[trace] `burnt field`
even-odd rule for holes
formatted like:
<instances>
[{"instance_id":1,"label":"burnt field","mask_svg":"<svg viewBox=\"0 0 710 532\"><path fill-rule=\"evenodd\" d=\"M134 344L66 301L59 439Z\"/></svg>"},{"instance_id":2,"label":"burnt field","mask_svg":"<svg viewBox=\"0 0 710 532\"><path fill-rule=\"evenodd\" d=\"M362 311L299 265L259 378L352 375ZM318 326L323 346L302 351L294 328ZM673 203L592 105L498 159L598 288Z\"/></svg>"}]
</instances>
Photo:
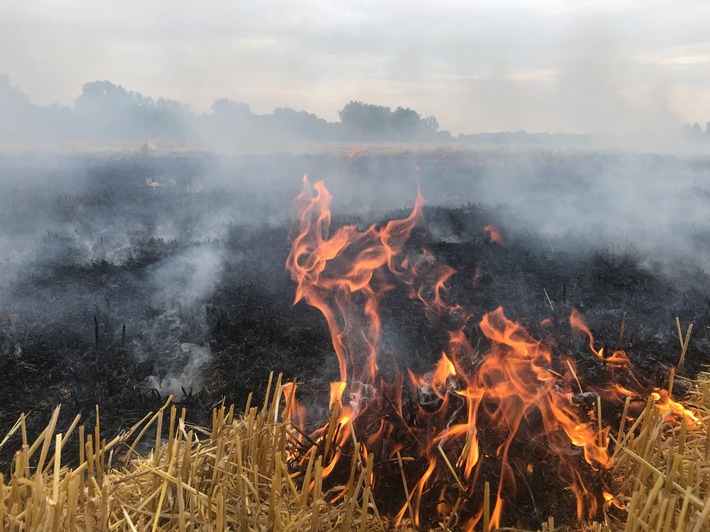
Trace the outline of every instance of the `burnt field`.
<instances>
[{"instance_id":1,"label":"burnt field","mask_svg":"<svg viewBox=\"0 0 710 532\"><path fill-rule=\"evenodd\" d=\"M173 156L69 157L29 155L0 158L1 205L0 210L0 437L4 435L23 411L31 429L39 432L47 423L53 406L62 403L59 432L79 413L89 426L99 405L102 431L109 435L128 428L172 393L194 422L206 423L216 403L244 405L249 392L263 393L271 370L303 383L299 390L303 403L327 405L328 382L337 379L338 367L323 315L302 302L293 306L295 285L285 268L292 200L300 191L302 175L325 180L333 195L333 225L355 224L361 227L408 215L419 182L426 201L424 220L406 245L431 252L431 259L456 269L443 296L474 314L464 332L474 345L485 342L477 325L482 315L500 306L535 336L576 357L581 380L600 383L606 376L590 358L586 337L572 331L567 320L573 307L582 312L599 345L626 349L639 377L650 386L664 386L680 354L675 318L685 327L694 325L682 375L691 376L710 361L710 224L706 219L710 192L710 161L700 159L621 154L487 151L465 153L431 152L376 152L324 155L277 154L226 158L207 155ZM393 354L381 363L384 374L397 365L424 374L438 359L448 339L440 322L428 318L406 292L391 290L382 301L383 352ZM20 443L16 437L0 450L3 471ZM624 311L628 315L622 339L618 333ZM487 225L500 231L503 241L498 240Z\"/></svg>"}]
</instances>

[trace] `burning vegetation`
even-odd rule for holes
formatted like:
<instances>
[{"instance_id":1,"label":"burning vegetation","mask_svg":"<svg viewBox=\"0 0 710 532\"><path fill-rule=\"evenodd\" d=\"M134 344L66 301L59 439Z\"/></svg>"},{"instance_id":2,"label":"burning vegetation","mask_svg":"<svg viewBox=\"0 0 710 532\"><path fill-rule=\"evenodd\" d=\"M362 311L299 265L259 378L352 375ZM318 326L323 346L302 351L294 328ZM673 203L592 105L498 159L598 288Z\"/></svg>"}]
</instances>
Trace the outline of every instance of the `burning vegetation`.
<instances>
[{"instance_id":1,"label":"burning vegetation","mask_svg":"<svg viewBox=\"0 0 710 532\"><path fill-rule=\"evenodd\" d=\"M476 243L440 241L433 250L428 217L447 218L451 228L460 223L450 209L426 209L420 192L411 210L374 225L333 220L331 196L322 181L312 185L306 179L294 203L297 215L279 263L286 262L288 292L295 295L293 314L307 317L298 327L268 315L288 306L249 295L234 315L212 308L210 356L203 380L209 384L223 382L228 372L245 379L241 390L205 408L212 412L211 424L190 422L187 405L198 408L210 397L184 389L182 398L171 397L154 413L112 439L114 425L100 425L97 406L94 431L86 431L77 418L62 424L57 408L43 431L33 431L24 413L0 442L0 453L16 449L11 467L0 479L0 520L3 530L390 530L620 530L706 530L710 512L708 489L710 378L658 370L659 364L642 362L624 312L617 337L598 330L576 293L580 278L556 300L543 287L545 315L513 307L515 297L496 298L492 257L509 252L511 237L494 218L478 220ZM263 402L250 394L242 415L231 404L251 381L242 364L255 364L255 357L242 360L225 346L235 329L245 336L250 317L259 324L252 343L243 342L238 352L269 353L279 333L298 346L289 354L313 350L319 380L304 364L305 380L298 381L298 360L288 378L270 375ZM112 370L104 361L110 352L108 315L105 323L94 317L95 347L89 351L100 386ZM146 179L138 184L147 201L157 202L175 186L168 180ZM693 327L684 334L678 319L681 371ZM121 360L131 364L125 322L120 333ZM222 285L221 298L240 298L247 288L229 289ZM459 250L476 245L475 260L462 260ZM6 313L8 329L23 325L19 315ZM625 290L627 269L612 278ZM602 283L614 268L600 269L595 281ZM262 362L281 370L276 353ZM205 191L202 184L187 192L198 199ZM285 239L285 231L269 230L270 238ZM24 354L12 359L19 369ZM239 327L229 328L236 315ZM320 380L332 373L334 382Z\"/></svg>"},{"instance_id":2,"label":"burning vegetation","mask_svg":"<svg viewBox=\"0 0 710 532\"><path fill-rule=\"evenodd\" d=\"M364 464L374 454L371 488L387 508L399 508L394 521L430 526L439 520L471 531L482 519L493 528L512 524L504 517L513 508L537 504L534 493L519 495L518 485L559 483L556 505L573 495L577 521L596 518L611 488L608 470L611 466L609 428L602 412L625 407L622 420L633 411L632 402L644 404L648 396L676 419L698 425L698 418L660 390L645 389L634 376L623 349L608 355L594 347L594 339L576 309L569 317L571 327L588 334L591 354L610 370L608 383L587 386L574 369L575 361L552 343L534 339L521 325L508 319L500 307L483 315L478 326L489 347L476 350L465 332L473 315L461 306L445 302L446 282L457 272L434 260L426 250L408 250L406 244L422 217L423 197L419 194L410 216L361 231L354 226L343 226L331 233L330 194L321 181L312 188L304 177L304 190L296 200L300 221L294 228L292 250L286 265L297 284L296 303L302 299L322 312L328 324L341 376L330 388L331 419L307 440L312 444L297 461L303 465L311 455L320 453L324 460L323 479L334 475L333 487L342 484L348 465L338 468L342 454L361 453ZM433 370L420 377L407 369L408 380L396 366L387 374L380 371L381 347L381 305L398 284L404 286L412 299L418 299L430 320L448 328L449 344ZM492 242L502 243L501 233L491 225L484 227ZM489 485L496 493L490 515L484 515L488 510ZM336 500L349 488L346 483Z\"/></svg>"}]
</instances>

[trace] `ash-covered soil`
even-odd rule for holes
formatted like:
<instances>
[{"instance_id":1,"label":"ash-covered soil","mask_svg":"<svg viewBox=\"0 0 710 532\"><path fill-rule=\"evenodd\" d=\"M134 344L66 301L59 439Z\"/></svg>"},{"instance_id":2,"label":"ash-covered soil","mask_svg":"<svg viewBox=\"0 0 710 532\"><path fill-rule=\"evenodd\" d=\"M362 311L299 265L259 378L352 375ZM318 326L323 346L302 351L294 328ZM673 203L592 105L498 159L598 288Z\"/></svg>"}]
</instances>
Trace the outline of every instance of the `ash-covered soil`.
<instances>
[{"instance_id":1,"label":"ash-covered soil","mask_svg":"<svg viewBox=\"0 0 710 532\"><path fill-rule=\"evenodd\" d=\"M710 198L705 184L710 164L704 160L611 154L490 152L459 154L445 152L301 156L282 154L225 159L209 156L48 157L34 154L0 159L2 270L0 274L0 437L26 412L32 438L45 426L55 405L62 404L59 430L64 430L78 412L89 426L99 405L102 431L107 435L126 429L173 394L195 423L208 423L212 406L221 401L243 405L249 393L263 394L271 370L302 381L302 400L315 406L337 375L337 365L323 317L304 303L292 306L295 286L285 269L291 201L300 191L302 174L325 179L334 196L334 225L353 223L362 226L408 215L419 182L426 200L425 223L411 238L412 249L427 248L437 260L457 269L445 297L474 313L466 331L476 346L486 347L477 324L483 314L502 305L508 317L523 323L536 338L553 339L558 351L575 355L582 380L595 383L607 378L589 353L586 337L571 331L566 319L574 306L582 312L599 345L617 348L622 313L629 315L621 347L626 349L644 383L661 386L680 356L675 320L694 325L683 374L691 376L710 361L710 232L695 210ZM397 364L423 374L435 363L447 341L444 324L429 321L418 303L396 288L383 299L383 372ZM0 468L5 470L20 441L16 436L0 452ZM492 242L486 225L501 229L503 243Z\"/></svg>"}]
</instances>

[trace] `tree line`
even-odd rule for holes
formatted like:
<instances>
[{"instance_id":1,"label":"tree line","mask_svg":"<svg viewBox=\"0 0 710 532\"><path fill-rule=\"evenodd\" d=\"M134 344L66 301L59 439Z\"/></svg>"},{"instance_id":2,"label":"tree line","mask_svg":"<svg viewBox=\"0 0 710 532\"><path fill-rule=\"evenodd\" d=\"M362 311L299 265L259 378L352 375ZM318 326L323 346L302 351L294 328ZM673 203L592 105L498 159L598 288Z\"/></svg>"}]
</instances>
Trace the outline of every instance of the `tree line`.
<instances>
[{"instance_id":1,"label":"tree line","mask_svg":"<svg viewBox=\"0 0 710 532\"><path fill-rule=\"evenodd\" d=\"M436 117L424 117L412 109L400 107L395 109L356 101L349 102L340 110L338 122L329 122L313 114L288 108L277 108L270 114L255 114L247 104L226 99L215 100L209 113L196 114L181 101L163 98L155 99L108 81L87 82L71 107L59 105L37 106L9 82L8 76L0 76L0 135L16 138L58 138L132 140L148 139L163 140L212 140L261 142L294 140L421 141L450 138L449 133L440 130Z\"/></svg>"}]
</instances>

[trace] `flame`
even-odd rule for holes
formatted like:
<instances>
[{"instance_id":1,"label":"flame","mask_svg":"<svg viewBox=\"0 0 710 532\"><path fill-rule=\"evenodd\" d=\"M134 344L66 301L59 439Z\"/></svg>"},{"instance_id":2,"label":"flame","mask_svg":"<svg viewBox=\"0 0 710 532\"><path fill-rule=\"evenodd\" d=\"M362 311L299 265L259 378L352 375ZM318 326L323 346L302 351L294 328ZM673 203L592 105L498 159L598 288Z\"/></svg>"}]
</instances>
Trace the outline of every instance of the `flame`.
<instances>
[{"instance_id":1,"label":"flame","mask_svg":"<svg viewBox=\"0 0 710 532\"><path fill-rule=\"evenodd\" d=\"M445 395L454 385L450 378L456 376L456 370L454 365L444 352L442 355L433 372L429 372L423 376L418 376L408 370L411 382L414 388L419 390L424 395L429 394L434 396L441 400L445 400ZM424 402L420 396L420 403Z\"/></svg>"},{"instance_id":2,"label":"flame","mask_svg":"<svg viewBox=\"0 0 710 532\"><path fill-rule=\"evenodd\" d=\"M608 509L612 506L623 511L625 508L624 504L618 499L624 495L620 493L618 497L606 491L603 491L604 507Z\"/></svg>"},{"instance_id":3,"label":"flame","mask_svg":"<svg viewBox=\"0 0 710 532\"><path fill-rule=\"evenodd\" d=\"M336 405L342 405L342 396L345 390L347 383L344 381L337 382L330 383L330 389L329 408L332 409Z\"/></svg>"},{"instance_id":4,"label":"flame","mask_svg":"<svg viewBox=\"0 0 710 532\"><path fill-rule=\"evenodd\" d=\"M382 230L373 226L362 232L354 226L343 226L330 235L330 205L333 199L321 180L314 185L315 195L306 176L304 176L304 189L294 202L299 211L300 221L297 235L292 238L292 248L287 260L287 267L297 286L294 304L302 299L322 312L329 326L332 342L339 362L340 380L344 382L358 381L372 384L377 371L377 358L381 324L378 311L379 301L388 288L382 281L379 271L385 265L392 271L396 270L395 256L400 253L413 228L420 219L423 199L419 193L413 212L406 219L389 222ZM356 373L349 379L349 368ZM339 316L346 318L346 322L340 321Z\"/></svg>"},{"instance_id":5,"label":"flame","mask_svg":"<svg viewBox=\"0 0 710 532\"><path fill-rule=\"evenodd\" d=\"M521 325L506 318L501 307L483 316L480 325L483 334L493 342L492 348L485 356L476 373L468 378L465 394L469 401L469 419L465 425L454 428L448 432L463 433L478 419L485 418L485 426L497 429L509 435L499 448L502 464L497 499L491 522L492 526L499 527L504 504L503 495L507 490L515 491L515 478L508 459L508 451L524 419L536 411L540 414L542 423L540 434L532 435L532 439L546 437L549 445L559 463L560 470L578 500L578 518L583 519L585 507L589 516L596 512L596 503L592 494L575 470L577 464L568 459L573 447L581 448L587 463L595 469L610 467L611 461L607 452L606 434L601 438L573 404L571 391L560 392L563 384L551 369L552 361L551 353L542 343L531 338ZM467 460L467 456L461 455L458 462L464 466L464 475L469 478L480 454L469 447L476 460Z\"/></svg>"},{"instance_id":6,"label":"flame","mask_svg":"<svg viewBox=\"0 0 710 532\"><path fill-rule=\"evenodd\" d=\"M297 385L294 383L286 383L281 387L286 406L282 418L290 420L291 424L301 430L302 432L305 427L306 412L306 408L297 400L296 395ZM300 433L297 439L300 441L302 437Z\"/></svg>"},{"instance_id":7,"label":"flame","mask_svg":"<svg viewBox=\"0 0 710 532\"><path fill-rule=\"evenodd\" d=\"M590 349L596 357L613 367L619 367L627 369L629 378L637 389L643 388L631 371L632 364L624 350L615 350L611 356L606 356L602 347L597 351L594 347L594 339L592 333L586 325L581 314L574 308L569 318L572 327L583 332L588 335ZM688 422L696 425L702 423L698 417L690 410L672 399L667 390L655 389L649 394L662 415L670 412L678 419L684 419ZM633 390L617 382L612 382L613 390L620 397L642 397L641 393ZM600 390L601 394L608 390Z\"/></svg>"},{"instance_id":8,"label":"flame","mask_svg":"<svg viewBox=\"0 0 710 532\"><path fill-rule=\"evenodd\" d=\"M442 356L437 365L433 375L432 384L445 384L448 377L456 375L456 370L454 365L451 361L446 355L446 353L442 353Z\"/></svg>"},{"instance_id":9,"label":"flame","mask_svg":"<svg viewBox=\"0 0 710 532\"><path fill-rule=\"evenodd\" d=\"M685 421L694 425L702 425L701 421L693 412L671 398L667 390L656 389L650 395L661 414L672 413L680 419L685 419Z\"/></svg>"},{"instance_id":10,"label":"flame","mask_svg":"<svg viewBox=\"0 0 710 532\"><path fill-rule=\"evenodd\" d=\"M481 477L496 467L498 474L490 527L500 527L520 476L537 470L527 457L523 463L514 454L521 445L532 447L546 466L554 466L562 483L575 495L578 520L595 516L600 503L611 504L597 473L613 465L608 450L610 430L601 417L601 400L622 402L624 397L642 397L643 388L630 371L631 364L625 352L617 349L608 357L602 348L596 350L593 335L575 308L568 319L572 328L586 333L593 356L613 369L626 369L624 384L612 380L608 385L584 392L573 360L560 355L552 343L533 338L522 325L506 317L501 307L482 316L478 326L488 346L475 350L467 333L473 313L447 300L455 271L426 250L408 250L405 245L422 218L423 200L420 191L409 216L362 230L349 224L332 230L330 206L333 199L321 180L312 186L304 175L302 191L294 202L299 217L290 234L292 245L286 266L297 286L294 304L303 300L325 315L339 367L339 380L331 384L330 399L331 416L327 424L314 432L309 453L322 452L324 478L336 471L341 456L360 456L352 450L358 446L365 463L372 453L379 464L396 459L402 468L401 452L412 452L407 468L410 476L402 469L403 485L412 488L396 516L397 524L409 518L414 526L421 526L423 504L442 517L465 511L464 528L473 529L484 514L480 503ZM408 415L402 407L408 390L401 371L388 380L380 372L382 322L379 311L385 294L400 284L419 303L432 323L452 323L445 349L431 371L420 376L408 369L411 411ZM697 418L662 391L656 390L652 396L658 407L696 424ZM485 226L491 242L502 243L501 233L494 226ZM591 408L583 402L596 397L598 406ZM343 475L352 470L347 460L343 460ZM459 490L444 488L454 478ZM548 328L554 323L547 318L540 325ZM298 405L294 402L288 414L295 413ZM457 497L464 497L468 506L463 507ZM370 483L378 481L374 471ZM406 419L416 415L416 423Z\"/></svg>"},{"instance_id":11,"label":"flame","mask_svg":"<svg viewBox=\"0 0 710 532\"><path fill-rule=\"evenodd\" d=\"M584 333L588 336L589 342L589 347L591 351L597 358L606 362L607 364L618 367L631 367L631 363L625 351L621 350L616 350L610 355L606 355L605 351L603 347L598 350L594 348L594 339L592 334L578 310L573 308L569 320L571 327Z\"/></svg>"},{"instance_id":12,"label":"flame","mask_svg":"<svg viewBox=\"0 0 710 532\"><path fill-rule=\"evenodd\" d=\"M418 527L421 524L419 512L422 494L427 483L436 469L437 463L434 459L430 459L428 467L416 485L410 496L410 498L404 505L396 517L395 523L399 525L410 507L412 508L414 519L414 525Z\"/></svg>"},{"instance_id":13,"label":"flame","mask_svg":"<svg viewBox=\"0 0 710 532\"><path fill-rule=\"evenodd\" d=\"M595 349L594 344L594 339L592 334L578 310L573 308L569 318L570 325L575 329L585 333L588 337L589 341L589 348L596 357L603 360L604 358L603 353L603 349L599 350Z\"/></svg>"},{"instance_id":14,"label":"flame","mask_svg":"<svg viewBox=\"0 0 710 532\"><path fill-rule=\"evenodd\" d=\"M498 228L490 224L483 227L484 230L487 236L490 243L499 244L503 244L504 240L501 232Z\"/></svg>"},{"instance_id":15,"label":"flame","mask_svg":"<svg viewBox=\"0 0 710 532\"><path fill-rule=\"evenodd\" d=\"M477 288L480 284L481 279L482 275L481 266L480 264L476 265L476 266L472 280L472 285Z\"/></svg>"}]
</instances>

